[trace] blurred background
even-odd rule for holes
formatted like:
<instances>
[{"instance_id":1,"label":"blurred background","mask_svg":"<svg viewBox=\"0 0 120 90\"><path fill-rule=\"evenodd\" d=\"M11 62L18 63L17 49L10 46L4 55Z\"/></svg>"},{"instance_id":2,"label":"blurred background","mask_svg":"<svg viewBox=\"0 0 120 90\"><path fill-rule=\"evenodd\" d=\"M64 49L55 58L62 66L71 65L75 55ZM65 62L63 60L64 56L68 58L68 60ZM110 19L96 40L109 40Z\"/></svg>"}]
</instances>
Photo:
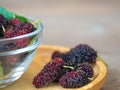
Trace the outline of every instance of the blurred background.
<instances>
[{"instance_id":1,"label":"blurred background","mask_svg":"<svg viewBox=\"0 0 120 90\"><path fill-rule=\"evenodd\" d=\"M64 46L69 47L73 47L78 44L83 43L89 44L90 45L97 50L99 54L105 61L108 65L108 76L105 84L102 90L120 90L120 77L119 79L120 72L119 68L120 62L120 15L120 0L0 0L0 6L1 6L7 9L22 15L30 16L41 20L44 26L43 39L43 44L52 45Z\"/></svg>"}]
</instances>

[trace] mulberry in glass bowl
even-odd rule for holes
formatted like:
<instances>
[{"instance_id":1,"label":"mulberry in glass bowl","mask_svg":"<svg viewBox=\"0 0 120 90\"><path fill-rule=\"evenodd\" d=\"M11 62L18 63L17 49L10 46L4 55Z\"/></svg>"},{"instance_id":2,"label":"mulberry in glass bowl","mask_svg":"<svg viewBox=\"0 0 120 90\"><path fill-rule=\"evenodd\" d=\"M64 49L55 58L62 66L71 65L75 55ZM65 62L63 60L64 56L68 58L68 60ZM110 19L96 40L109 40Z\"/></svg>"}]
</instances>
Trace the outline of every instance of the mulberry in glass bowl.
<instances>
[{"instance_id":1,"label":"mulberry in glass bowl","mask_svg":"<svg viewBox=\"0 0 120 90\"><path fill-rule=\"evenodd\" d=\"M41 43L42 39L42 35L43 27L42 23L34 19L28 18L29 19L31 23L25 22L20 25L18 25L19 23L19 20L13 18L8 22L9 24L7 27L1 20L3 20L4 19L0 19L0 89L1 88L5 87L12 83L21 77L22 75L28 67L32 61L33 58L35 54L37 48ZM34 27L33 31L28 32L30 31L27 29ZM16 25L12 25L12 28L10 23L11 23ZM31 25L30 27L30 23L32 25L33 23L33 27ZM22 18L27 19L25 18L21 16ZM2 14L1 14L0 18L1 18ZM8 21L3 21L6 22ZM18 24L16 24L17 22ZM19 17L20 19L20 16Z\"/></svg>"}]
</instances>

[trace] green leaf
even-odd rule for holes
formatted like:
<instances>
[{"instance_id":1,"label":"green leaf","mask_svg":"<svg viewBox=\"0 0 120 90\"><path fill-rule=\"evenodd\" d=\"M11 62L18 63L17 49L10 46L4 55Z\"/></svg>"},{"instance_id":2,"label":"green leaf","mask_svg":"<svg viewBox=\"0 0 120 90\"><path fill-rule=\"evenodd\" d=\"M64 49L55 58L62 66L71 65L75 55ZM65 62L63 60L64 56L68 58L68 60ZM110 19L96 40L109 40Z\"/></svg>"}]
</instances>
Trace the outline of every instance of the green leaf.
<instances>
[{"instance_id":1,"label":"green leaf","mask_svg":"<svg viewBox=\"0 0 120 90\"><path fill-rule=\"evenodd\" d=\"M27 45L29 46L33 44L36 38L36 36L34 36L31 40L29 44Z\"/></svg>"},{"instance_id":2,"label":"green leaf","mask_svg":"<svg viewBox=\"0 0 120 90\"><path fill-rule=\"evenodd\" d=\"M9 20L13 18L14 18L14 13L11 12L1 7L0 8L0 14L1 14Z\"/></svg>"},{"instance_id":3,"label":"green leaf","mask_svg":"<svg viewBox=\"0 0 120 90\"><path fill-rule=\"evenodd\" d=\"M42 21L38 20L34 20L36 21L30 22L35 26L33 27L38 28L38 24Z\"/></svg>"},{"instance_id":4,"label":"green leaf","mask_svg":"<svg viewBox=\"0 0 120 90\"><path fill-rule=\"evenodd\" d=\"M23 22L29 22L29 18L28 20L26 17L15 14L15 18L17 18L21 20Z\"/></svg>"},{"instance_id":5,"label":"green leaf","mask_svg":"<svg viewBox=\"0 0 120 90\"><path fill-rule=\"evenodd\" d=\"M1 65L1 61L0 63L0 79L3 78L4 74L3 73L3 67Z\"/></svg>"}]
</instances>

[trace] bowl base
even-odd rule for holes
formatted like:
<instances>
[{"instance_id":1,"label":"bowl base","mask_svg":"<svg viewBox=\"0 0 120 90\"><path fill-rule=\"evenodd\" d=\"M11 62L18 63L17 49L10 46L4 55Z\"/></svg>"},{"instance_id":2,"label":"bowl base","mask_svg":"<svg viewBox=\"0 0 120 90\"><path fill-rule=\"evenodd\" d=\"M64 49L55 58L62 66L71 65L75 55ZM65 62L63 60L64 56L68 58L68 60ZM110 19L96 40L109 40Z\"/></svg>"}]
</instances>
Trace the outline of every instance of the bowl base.
<instances>
[{"instance_id":1,"label":"bowl base","mask_svg":"<svg viewBox=\"0 0 120 90\"><path fill-rule=\"evenodd\" d=\"M8 86L20 78L21 74L20 76L13 78L12 78L5 80L1 80L0 83L0 88L3 88Z\"/></svg>"},{"instance_id":2,"label":"bowl base","mask_svg":"<svg viewBox=\"0 0 120 90\"><path fill-rule=\"evenodd\" d=\"M8 83L0 84L0 88L4 88L12 84L14 82L10 82Z\"/></svg>"}]
</instances>

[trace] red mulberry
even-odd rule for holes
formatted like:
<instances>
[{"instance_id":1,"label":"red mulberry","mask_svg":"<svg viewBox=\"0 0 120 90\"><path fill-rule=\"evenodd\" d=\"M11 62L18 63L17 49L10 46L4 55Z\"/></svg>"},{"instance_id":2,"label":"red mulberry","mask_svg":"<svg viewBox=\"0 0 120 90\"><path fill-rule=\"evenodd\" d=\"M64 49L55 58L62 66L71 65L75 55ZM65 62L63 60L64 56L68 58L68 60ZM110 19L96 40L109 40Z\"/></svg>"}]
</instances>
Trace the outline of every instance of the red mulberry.
<instances>
[{"instance_id":1,"label":"red mulberry","mask_svg":"<svg viewBox=\"0 0 120 90\"><path fill-rule=\"evenodd\" d=\"M20 19L14 18L10 20L10 24L14 26L21 24L21 21L19 20Z\"/></svg>"},{"instance_id":2,"label":"red mulberry","mask_svg":"<svg viewBox=\"0 0 120 90\"><path fill-rule=\"evenodd\" d=\"M58 74L59 71L60 73L61 69L61 68L63 64L63 60L60 58L55 58L55 59L46 64L40 73L38 73L36 77L34 77L33 81L33 85L37 88L39 88L49 84L54 81Z\"/></svg>"},{"instance_id":3,"label":"red mulberry","mask_svg":"<svg viewBox=\"0 0 120 90\"><path fill-rule=\"evenodd\" d=\"M30 39L28 38L22 38L24 39L19 39L15 41L15 44L17 49L26 47L30 42Z\"/></svg>"},{"instance_id":4,"label":"red mulberry","mask_svg":"<svg viewBox=\"0 0 120 90\"><path fill-rule=\"evenodd\" d=\"M64 88L78 88L85 85L89 82L89 79L86 77L85 77L83 72L81 71L70 71L72 72L68 72L61 77L59 81L59 84Z\"/></svg>"},{"instance_id":5,"label":"red mulberry","mask_svg":"<svg viewBox=\"0 0 120 90\"><path fill-rule=\"evenodd\" d=\"M94 73L93 69L91 65L87 63L80 63L82 64L78 64L78 70L81 70L85 72L86 77L92 78L90 77L92 77Z\"/></svg>"},{"instance_id":6,"label":"red mulberry","mask_svg":"<svg viewBox=\"0 0 120 90\"><path fill-rule=\"evenodd\" d=\"M35 28L31 23L27 22L23 23L22 23L17 27L19 27L18 30L22 30L26 32L26 34L27 34L35 30Z\"/></svg>"},{"instance_id":7,"label":"red mulberry","mask_svg":"<svg viewBox=\"0 0 120 90\"><path fill-rule=\"evenodd\" d=\"M7 27L5 32L4 35L5 38L10 38L15 36L14 27L12 26L8 26L10 27Z\"/></svg>"}]
</instances>

